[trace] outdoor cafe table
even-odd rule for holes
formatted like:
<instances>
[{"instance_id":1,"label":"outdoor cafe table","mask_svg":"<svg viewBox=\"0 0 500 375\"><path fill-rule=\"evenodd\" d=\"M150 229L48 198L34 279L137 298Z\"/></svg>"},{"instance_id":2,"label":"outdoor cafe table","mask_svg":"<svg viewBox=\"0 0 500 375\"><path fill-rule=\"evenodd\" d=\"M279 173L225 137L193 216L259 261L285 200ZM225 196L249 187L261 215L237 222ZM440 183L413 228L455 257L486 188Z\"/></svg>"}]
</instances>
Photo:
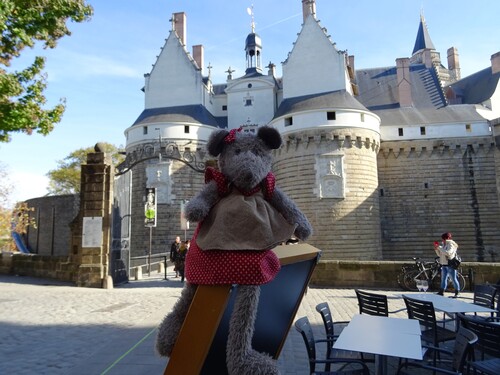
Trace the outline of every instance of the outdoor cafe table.
<instances>
[{"instance_id":1,"label":"outdoor cafe table","mask_svg":"<svg viewBox=\"0 0 500 375\"><path fill-rule=\"evenodd\" d=\"M370 353L375 355L375 373L381 375L387 373L387 356L422 360L421 336L421 332L419 324L416 320L357 314L351 320L338 337L333 346L334 349L354 351L366 353Z\"/></svg>"},{"instance_id":2,"label":"outdoor cafe table","mask_svg":"<svg viewBox=\"0 0 500 375\"><path fill-rule=\"evenodd\" d=\"M439 295L432 293L416 293L414 294L402 294L404 296L422 301L429 301L433 303L434 309L450 314L463 313L488 313L495 312L496 310L482 306L471 303L466 302L456 298L450 298Z\"/></svg>"}]
</instances>

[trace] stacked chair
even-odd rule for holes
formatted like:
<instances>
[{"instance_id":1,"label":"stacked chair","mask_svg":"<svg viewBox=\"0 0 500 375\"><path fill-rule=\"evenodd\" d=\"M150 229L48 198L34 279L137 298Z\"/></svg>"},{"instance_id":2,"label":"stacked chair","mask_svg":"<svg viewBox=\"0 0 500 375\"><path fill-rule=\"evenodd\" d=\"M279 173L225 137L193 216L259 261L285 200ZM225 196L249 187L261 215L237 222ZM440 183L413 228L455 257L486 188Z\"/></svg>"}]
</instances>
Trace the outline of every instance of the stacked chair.
<instances>
[{"instance_id":1,"label":"stacked chair","mask_svg":"<svg viewBox=\"0 0 500 375\"><path fill-rule=\"evenodd\" d=\"M295 326L297 330L301 335L305 344L309 361L310 374L321 375L331 374L340 375L369 375L370 373L366 364L360 360L349 358L341 358L339 357L333 358L317 359L316 343L323 342L328 342L330 346L332 340L327 338L319 340L315 340L311 325L307 317L302 317L296 321ZM316 365L323 364L325 365L325 372L320 372L316 371ZM332 365L337 365L340 369L331 371ZM331 354L337 351L333 350L329 353Z\"/></svg>"},{"instance_id":2,"label":"stacked chair","mask_svg":"<svg viewBox=\"0 0 500 375\"><path fill-rule=\"evenodd\" d=\"M449 351L445 349L426 345L424 347L440 353L439 361L435 361L432 366L423 361L416 362L414 361L406 361L400 364L396 375L421 373L420 371L424 369L432 372L433 374L438 373L462 375L467 368L469 361L473 354L474 346L478 340L477 335L464 327L460 327L456 335L453 351Z\"/></svg>"},{"instance_id":3,"label":"stacked chair","mask_svg":"<svg viewBox=\"0 0 500 375\"><path fill-rule=\"evenodd\" d=\"M471 315L457 314L461 329L463 327L475 333L478 338L478 342L475 348L475 354L471 362L470 366L475 373L494 375L500 374L500 324L493 322Z\"/></svg>"}]
</instances>

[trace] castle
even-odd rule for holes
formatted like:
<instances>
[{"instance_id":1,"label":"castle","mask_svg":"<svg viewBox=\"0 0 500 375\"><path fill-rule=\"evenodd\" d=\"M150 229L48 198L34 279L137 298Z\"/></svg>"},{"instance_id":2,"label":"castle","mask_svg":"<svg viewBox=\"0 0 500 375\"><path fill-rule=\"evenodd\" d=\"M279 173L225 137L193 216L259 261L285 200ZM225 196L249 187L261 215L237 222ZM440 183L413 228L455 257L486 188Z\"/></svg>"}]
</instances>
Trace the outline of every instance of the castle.
<instances>
[{"instance_id":1,"label":"castle","mask_svg":"<svg viewBox=\"0 0 500 375\"><path fill-rule=\"evenodd\" d=\"M117 169L127 173L131 188L129 235L132 255L143 255L151 244L155 253L166 251L176 235L191 237L194 228L181 220L182 205L201 189L204 177L195 167L207 158L204 145L214 128L239 129L250 132L263 125L273 126L281 132L284 143L275 153L273 169L279 185L298 205L312 223L315 232L308 242L321 250L323 259L400 260L414 256L433 257L432 244L444 231L451 231L459 244L462 258L468 261L498 261L500 253L500 51L491 56L491 66L462 79L457 49L448 48L446 68L432 42L422 16L411 57L397 58L394 66L356 70L354 57L338 49L316 17L315 1L302 0L303 23L296 40L282 67L282 77L277 77L274 63L263 67L262 41L253 26L245 41L246 72L243 76L233 76L234 71L229 67L226 83L212 83L210 70L204 75L204 47L196 44L189 53L186 45L187 17L183 12L172 16L172 28L150 73L145 75L145 108L133 124L125 130L127 160ZM143 224L146 189L156 188L157 224L152 232Z\"/></svg>"}]
</instances>

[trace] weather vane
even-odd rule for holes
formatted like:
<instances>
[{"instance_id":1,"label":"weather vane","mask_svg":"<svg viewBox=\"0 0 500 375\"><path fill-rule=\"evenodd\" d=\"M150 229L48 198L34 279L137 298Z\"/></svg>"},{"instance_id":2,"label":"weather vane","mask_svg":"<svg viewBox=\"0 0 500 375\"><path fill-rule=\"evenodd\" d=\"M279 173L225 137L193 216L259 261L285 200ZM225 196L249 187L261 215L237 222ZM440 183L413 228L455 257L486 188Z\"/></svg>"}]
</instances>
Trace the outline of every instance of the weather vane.
<instances>
[{"instance_id":1,"label":"weather vane","mask_svg":"<svg viewBox=\"0 0 500 375\"><path fill-rule=\"evenodd\" d=\"M253 3L250 8L249 6L247 9L247 13L251 16L251 32L254 33L255 31L254 13L253 10Z\"/></svg>"}]
</instances>

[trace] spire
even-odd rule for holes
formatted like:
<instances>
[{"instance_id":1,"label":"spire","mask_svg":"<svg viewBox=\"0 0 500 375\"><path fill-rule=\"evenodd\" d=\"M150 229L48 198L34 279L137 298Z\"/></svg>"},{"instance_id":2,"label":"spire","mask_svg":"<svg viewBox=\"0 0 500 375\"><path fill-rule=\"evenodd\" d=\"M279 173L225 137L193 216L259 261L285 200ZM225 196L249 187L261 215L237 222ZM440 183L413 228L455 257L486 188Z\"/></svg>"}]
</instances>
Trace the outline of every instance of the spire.
<instances>
[{"instance_id":1,"label":"spire","mask_svg":"<svg viewBox=\"0 0 500 375\"><path fill-rule=\"evenodd\" d=\"M253 5L246 10L251 17L251 33L247 36L245 44L246 58L247 63L246 74L254 72L260 73L262 71L261 64L261 54L262 44L261 39L259 35L255 33L255 25L254 18Z\"/></svg>"},{"instance_id":2,"label":"spire","mask_svg":"<svg viewBox=\"0 0 500 375\"><path fill-rule=\"evenodd\" d=\"M422 50L427 49L435 50L435 48L428 32L423 13L421 10L419 29L418 30L417 36L412 54L414 54L418 51Z\"/></svg>"}]
</instances>

